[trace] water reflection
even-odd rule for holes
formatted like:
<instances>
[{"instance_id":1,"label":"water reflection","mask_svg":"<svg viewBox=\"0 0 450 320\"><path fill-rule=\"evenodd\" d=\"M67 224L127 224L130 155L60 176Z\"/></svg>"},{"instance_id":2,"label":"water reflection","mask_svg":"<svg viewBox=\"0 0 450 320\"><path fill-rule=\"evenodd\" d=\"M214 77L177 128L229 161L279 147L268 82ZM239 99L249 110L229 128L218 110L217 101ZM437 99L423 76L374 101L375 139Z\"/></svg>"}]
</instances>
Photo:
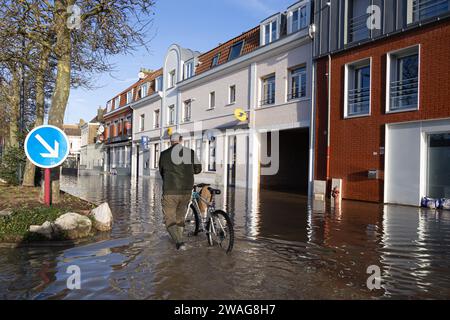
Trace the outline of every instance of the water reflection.
<instances>
[{"instance_id":1,"label":"water reflection","mask_svg":"<svg viewBox=\"0 0 450 320\"><path fill-rule=\"evenodd\" d=\"M387 206L345 201L340 208L331 208L329 204L293 194L263 190L257 199L251 191L228 189L218 200L218 207L222 207L232 214L236 231L236 244L232 255L227 256L215 248L208 248L204 235L188 239L189 251L176 253L165 231L160 205L161 187L159 182L148 179L132 180L116 176L64 177L63 190L97 203L108 201L114 213L115 224L111 234L101 234L93 241L77 247L63 248L36 248L0 249L0 295L6 299L249 299L282 298L286 299L353 298L450 298L450 213L397 206ZM372 264L382 268L382 290L370 291L366 288L367 268ZM71 291L67 289L67 268L71 265L78 265L82 271L82 290Z\"/></svg>"}]
</instances>

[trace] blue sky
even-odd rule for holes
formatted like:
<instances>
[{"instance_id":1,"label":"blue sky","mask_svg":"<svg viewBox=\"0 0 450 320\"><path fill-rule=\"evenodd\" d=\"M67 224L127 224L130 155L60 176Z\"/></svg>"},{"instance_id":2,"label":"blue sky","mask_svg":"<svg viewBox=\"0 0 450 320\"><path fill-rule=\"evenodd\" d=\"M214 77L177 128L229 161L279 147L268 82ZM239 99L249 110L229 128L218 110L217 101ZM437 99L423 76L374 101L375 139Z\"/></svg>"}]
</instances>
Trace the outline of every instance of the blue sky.
<instances>
[{"instance_id":1,"label":"blue sky","mask_svg":"<svg viewBox=\"0 0 450 320\"><path fill-rule=\"evenodd\" d=\"M81 118L88 121L94 117L99 106L104 107L109 99L135 82L140 68L156 69L161 68L166 51L171 44L176 43L191 49L205 52L226 41L259 24L265 18L277 12L283 11L297 0L156 0L154 23L153 29L149 37L153 38L150 44L148 53L144 48L130 55L113 56L110 60L115 66L115 71L110 74L97 75L94 82L99 89L89 90L79 89L71 91L65 118L65 123L77 123Z\"/></svg>"}]
</instances>

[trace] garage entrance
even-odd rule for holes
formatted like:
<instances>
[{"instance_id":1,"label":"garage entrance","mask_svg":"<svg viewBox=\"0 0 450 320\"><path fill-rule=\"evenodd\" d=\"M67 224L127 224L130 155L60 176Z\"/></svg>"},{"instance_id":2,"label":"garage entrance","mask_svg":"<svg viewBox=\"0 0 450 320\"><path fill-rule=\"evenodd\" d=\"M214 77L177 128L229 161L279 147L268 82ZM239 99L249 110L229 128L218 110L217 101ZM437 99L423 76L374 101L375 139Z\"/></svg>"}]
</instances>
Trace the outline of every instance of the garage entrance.
<instances>
[{"instance_id":1,"label":"garage entrance","mask_svg":"<svg viewBox=\"0 0 450 320\"><path fill-rule=\"evenodd\" d=\"M279 169L276 175L261 175L260 180L262 190L263 189L297 193L306 195L308 193L309 145L309 129L297 129L283 130L279 132ZM272 141L271 133L267 134L268 144L268 156L273 157L270 153Z\"/></svg>"}]
</instances>

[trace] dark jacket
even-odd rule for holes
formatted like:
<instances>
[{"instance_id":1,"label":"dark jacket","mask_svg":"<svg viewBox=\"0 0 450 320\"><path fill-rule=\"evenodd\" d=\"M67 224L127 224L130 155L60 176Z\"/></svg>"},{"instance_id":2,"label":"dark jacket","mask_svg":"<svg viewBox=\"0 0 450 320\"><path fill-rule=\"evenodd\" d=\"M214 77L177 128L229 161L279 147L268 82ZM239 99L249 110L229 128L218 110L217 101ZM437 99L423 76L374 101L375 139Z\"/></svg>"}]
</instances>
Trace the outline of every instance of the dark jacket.
<instances>
[{"instance_id":1,"label":"dark jacket","mask_svg":"<svg viewBox=\"0 0 450 320\"><path fill-rule=\"evenodd\" d=\"M163 180L163 194L180 195L190 194L194 183L194 174L198 174L202 171L202 167L193 150L192 150L181 145L174 145L161 153L159 164L159 171ZM178 151L179 160L174 163L172 160L172 151L176 157Z\"/></svg>"}]
</instances>

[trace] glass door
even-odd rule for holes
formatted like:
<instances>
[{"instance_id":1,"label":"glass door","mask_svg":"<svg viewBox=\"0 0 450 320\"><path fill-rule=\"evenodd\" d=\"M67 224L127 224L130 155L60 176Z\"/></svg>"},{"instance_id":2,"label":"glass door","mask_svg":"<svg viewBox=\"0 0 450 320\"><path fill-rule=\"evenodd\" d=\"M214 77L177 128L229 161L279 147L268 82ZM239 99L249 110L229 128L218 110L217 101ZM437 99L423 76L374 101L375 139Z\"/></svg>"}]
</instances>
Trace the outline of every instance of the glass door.
<instances>
[{"instance_id":1,"label":"glass door","mask_svg":"<svg viewBox=\"0 0 450 320\"><path fill-rule=\"evenodd\" d=\"M428 162L427 185L427 196L434 198L450 198L450 132L448 133L430 134L428 137Z\"/></svg>"}]
</instances>

